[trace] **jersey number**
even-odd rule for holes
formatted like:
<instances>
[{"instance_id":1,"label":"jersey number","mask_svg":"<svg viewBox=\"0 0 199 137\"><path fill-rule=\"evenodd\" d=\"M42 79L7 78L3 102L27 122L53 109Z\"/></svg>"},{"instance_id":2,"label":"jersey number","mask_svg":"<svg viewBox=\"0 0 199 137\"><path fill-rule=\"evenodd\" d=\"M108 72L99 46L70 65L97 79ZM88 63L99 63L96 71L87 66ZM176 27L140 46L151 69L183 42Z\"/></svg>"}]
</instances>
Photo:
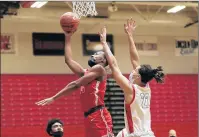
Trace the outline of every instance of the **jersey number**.
<instances>
[{"instance_id":1,"label":"jersey number","mask_svg":"<svg viewBox=\"0 0 199 137\"><path fill-rule=\"evenodd\" d=\"M150 98L149 93L142 93L140 94L141 100L141 102L142 108L149 108L150 104Z\"/></svg>"}]
</instances>

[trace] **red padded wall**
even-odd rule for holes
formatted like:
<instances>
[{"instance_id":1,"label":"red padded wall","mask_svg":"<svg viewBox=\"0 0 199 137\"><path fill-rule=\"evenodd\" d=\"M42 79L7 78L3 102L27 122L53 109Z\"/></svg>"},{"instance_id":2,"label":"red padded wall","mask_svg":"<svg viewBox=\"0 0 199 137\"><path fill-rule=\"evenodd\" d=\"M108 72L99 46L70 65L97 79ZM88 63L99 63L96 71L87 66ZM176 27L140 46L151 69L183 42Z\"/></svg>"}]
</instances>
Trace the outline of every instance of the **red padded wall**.
<instances>
[{"instance_id":1,"label":"red padded wall","mask_svg":"<svg viewBox=\"0 0 199 137\"><path fill-rule=\"evenodd\" d=\"M75 75L2 75L2 82L1 86L2 90L1 96L2 106L2 117L1 121L2 129L2 137L37 137L39 136L45 137L49 136L45 133L45 127L48 119L55 118L59 118L64 121L65 125L65 135L68 137L80 137L84 136L83 118L83 114L81 111L79 99L79 92L77 91L66 97L64 97L50 105L46 106L39 106L35 105L35 102L51 96L58 92L61 89L68 83L76 79Z\"/></svg>"},{"instance_id":2,"label":"red padded wall","mask_svg":"<svg viewBox=\"0 0 199 137\"><path fill-rule=\"evenodd\" d=\"M36 137L40 136L45 137L49 137L45 132L45 127L48 119L56 117L62 119L65 124L65 137L84 137L83 114L81 111L79 99L79 91L77 91L72 94L57 101L50 105L41 107L34 104L35 102L55 94L67 84L77 78L73 75L25 75L10 75L2 74L1 90L1 107L2 112L1 125L1 137ZM169 129L176 129L179 137L197 137L198 135L197 129L198 113L197 96L198 98L198 82L197 75L166 75L166 84L158 84L154 81L151 82L152 94L151 110L152 114L152 127L157 137L163 137L168 136Z\"/></svg>"},{"instance_id":3,"label":"red padded wall","mask_svg":"<svg viewBox=\"0 0 199 137\"><path fill-rule=\"evenodd\" d=\"M167 75L165 80L165 84L156 84L155 80L151 82L152 96L151 104L152 122L152 128L154 131L157 137L163 137L168 136L168 132L171 128L176 130L179 137L198 137L198 75Z\"/></svg>"}]
</instances>

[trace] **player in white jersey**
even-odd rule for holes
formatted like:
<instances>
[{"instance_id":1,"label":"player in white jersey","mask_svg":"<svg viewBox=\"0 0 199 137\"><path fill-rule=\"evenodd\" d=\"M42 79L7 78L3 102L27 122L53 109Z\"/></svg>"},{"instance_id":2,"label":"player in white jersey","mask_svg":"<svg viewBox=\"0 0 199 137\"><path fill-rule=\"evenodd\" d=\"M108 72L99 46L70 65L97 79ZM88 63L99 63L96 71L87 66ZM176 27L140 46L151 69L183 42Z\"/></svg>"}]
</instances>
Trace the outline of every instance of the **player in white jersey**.
<instances>
[{"instance_id":1,"label":"player in white jersey","mask_svg":"<svg viewBox=\"0 0 199 137\"><path fill-rule=\"evenodd\" d=\"M128 19L127 22L124 26L125 33L127 34L129 43L129 49L131 58L131 62L133 66L133 70L129 76L129 80L124 76L122 74L118 66L117 61L111 52L108 45L106 41L106 27L103 27L99 33L101 42L103 46L104 51L110 67L112 71L113 78L115 79L117 83L122 89L124 93L125 101L125 107L124 105L125 110L124 114L125 120L125 128L121 131L118 133L117 137L155 137L155 136L151 129L151 116L150 109L151 91L148 82L155 78L158 83L162 83L164 80L164 74L160 71L163 71L161 67L157 67L156 69L152 69L150 65L140 65L138 53L133 40L133 31L135 28L135 23L132 19Z\"/></svg>"}]
</instances>

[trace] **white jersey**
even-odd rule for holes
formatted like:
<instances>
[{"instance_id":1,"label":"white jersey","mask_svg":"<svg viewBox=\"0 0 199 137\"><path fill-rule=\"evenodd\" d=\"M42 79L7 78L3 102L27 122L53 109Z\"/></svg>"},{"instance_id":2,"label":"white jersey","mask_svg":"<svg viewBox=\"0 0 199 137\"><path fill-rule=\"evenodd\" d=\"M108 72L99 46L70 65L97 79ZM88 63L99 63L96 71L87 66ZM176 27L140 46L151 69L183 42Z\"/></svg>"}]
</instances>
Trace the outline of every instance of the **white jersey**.
<instances>
[{"instance_id":1,"label":"white jersey","mask_svg":"<svg viewBox=\"0 0 199 137\"><path fill-rule=\"evenodd\" d=\"M147 136L154 137L154 134L151 129L151 116L150 109L151 91L148 83L146 86L147 87L141 87L135 84L132 84L133 88L134 95L135 95L131 103L130 104L126 104L126 102L124 106L125 110L124 116L125 118L125 126L126 130L130 137L137 137Z\"/></svg>"},{"instance_id":2,"label":"white jersey","mask_svg":"<svg viewBox=\"0 0 199 137\"><path fill-rule=\"evenodd\" d=\"M134 95L135 95L133 99L130 104L128 104L124 103L124 107L125 129L124 129L116 136L119 137L155 137L154 134L151 129L151 116L150 109L151 91L148 83L146 86L147 87L141 87L135 84L132 84L133 88Z\"/></svg>"},{"instance_id":3,"label":"white jersey","mask_svg":"<svg viewBox=\"0 0 199 137\"><path fill-rule=\"evenodd\" d=\"M135 84L133 84L133 80L134 81L132 73L131 73L129 77L130 85L132 85L134 94L135 95L130 104L126 104L124 101L124 111L125 127L123 130L118 133L117 137L155 137L155 136L151 129L151 119L150 106L151 96L151 92L148 82L145 87L141 87Z\"/></svg>"}]
</instances>

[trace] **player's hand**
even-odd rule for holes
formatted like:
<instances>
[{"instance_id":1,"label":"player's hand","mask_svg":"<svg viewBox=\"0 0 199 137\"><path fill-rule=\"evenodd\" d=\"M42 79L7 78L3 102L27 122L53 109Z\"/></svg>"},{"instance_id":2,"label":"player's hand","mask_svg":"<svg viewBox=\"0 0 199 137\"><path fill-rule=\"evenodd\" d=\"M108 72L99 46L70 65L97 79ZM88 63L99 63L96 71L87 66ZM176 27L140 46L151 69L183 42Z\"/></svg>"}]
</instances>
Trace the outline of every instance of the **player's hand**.
<instances>
[{"instance_id":1,"label":"player's hand","mask_svg":"<svg viewBox=\"0 0 199 137\"><path fill-rule=\"evenodd\" d=\"M131 18L129 19L128 19L126 24L124 24L124 29L125 33L129 34L127 35L131 34L133 34L131 33L135 30L136 26L135 21Z\"/></svg>"},{"instance_id":2,"label":"player's hand","mask_svg":"<svg viewBox=\"0 0 199 137\"><path fill-rule=\"evenodd\" d=\"M98 35L99 33L101 43L105 43L106 41L106 35L107 35L106 31L106 27L105 25L102 29L101 27L101 32L98 32Z\"/></svg>"},{"instance_id":3,"label":"player's hand","mask_svg":"<svg viewBox=\"0 0 199 137\"><path fill-rule=\"evenodd\" d=\"M64 31L65 36L67 37L71 37L74 33L76 31L66 31L68 32Z\"/></svg>"},{"instance_id":4,"label":"player's hand","mask_svg":"<svg viewBox=\"0 0 199 137\"><path fill-rule=\"evenodd\" d=\"M36 102L35 104L42 106L50 104L54 101L53 97L49 97L51 98L47 98L43 100Z\"/></svg>"}]
</instances>

